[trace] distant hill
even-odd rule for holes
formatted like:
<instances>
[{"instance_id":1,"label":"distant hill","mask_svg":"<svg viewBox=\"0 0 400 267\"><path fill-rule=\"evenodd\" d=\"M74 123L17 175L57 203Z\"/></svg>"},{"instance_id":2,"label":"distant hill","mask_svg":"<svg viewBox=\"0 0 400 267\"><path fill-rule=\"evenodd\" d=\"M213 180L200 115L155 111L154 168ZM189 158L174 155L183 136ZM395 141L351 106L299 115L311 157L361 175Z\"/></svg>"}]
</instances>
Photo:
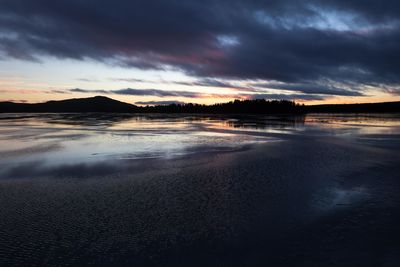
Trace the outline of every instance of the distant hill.
<instances>
[{"instance_id":1,"label":"distant hill","mask_svg":"<svg viewBox=\"0 0 400 267\"><path fill-rule=\"evenodd\" d=\"M220 114L262 114L285 113L292 114L315 113L359 113L400 112L400 102L371 103L367 104L354 104L318 105L306 106L297 104L293 101L281 100L266 100L262 99L254 100L237 100L225 103L209 105L191 104L177 104L148 106L142 107L122 102L103 96L95 96L97 97L81 98L32 104L7 102L0 102L0 113L33 112L52 112L56 113L71 112L100 112L123 113L187 113Z\"/></svg>"},{"instance_id":2,"label":"distant hill","mask_svg":"<svg viewBox=\"0 0 400 267\"><path fill-rule=\"evenodd\" d=\"M101 96L96 96L94 97L84 98L80 98L56 101L50 101L43 103L28 104L24 103L0 102L0 112L4 113L21 112L54 112L58 113L65 112L112 112L121 113L138 112L138 108L137 106L122 102L107 97Z\"/></svg>"}]
</instances>

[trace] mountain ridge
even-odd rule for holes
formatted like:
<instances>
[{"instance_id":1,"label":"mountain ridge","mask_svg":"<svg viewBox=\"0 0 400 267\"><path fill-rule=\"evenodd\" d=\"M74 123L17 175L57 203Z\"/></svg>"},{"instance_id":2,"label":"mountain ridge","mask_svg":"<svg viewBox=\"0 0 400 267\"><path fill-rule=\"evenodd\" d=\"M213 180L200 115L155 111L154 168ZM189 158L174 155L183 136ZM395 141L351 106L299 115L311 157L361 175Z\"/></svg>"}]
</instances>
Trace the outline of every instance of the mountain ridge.
<instances>
[{"instance_id":1,"label":"mountain ridge","mask_svg":"<svg viewBox=\"0 0 400 267\"><path fill-rule=\"evenodd\" d=\"M137 106L102 96L94 96L96 97L80 98L76 98L61 100L53 100L41 103L18 103L7 101L9 102L0 102L0 112L4 113L11 112L56 112L54 113L63 112L113 112L117 113L128 112L137 112L138 108Z\"/></svg>"}]
</instances>

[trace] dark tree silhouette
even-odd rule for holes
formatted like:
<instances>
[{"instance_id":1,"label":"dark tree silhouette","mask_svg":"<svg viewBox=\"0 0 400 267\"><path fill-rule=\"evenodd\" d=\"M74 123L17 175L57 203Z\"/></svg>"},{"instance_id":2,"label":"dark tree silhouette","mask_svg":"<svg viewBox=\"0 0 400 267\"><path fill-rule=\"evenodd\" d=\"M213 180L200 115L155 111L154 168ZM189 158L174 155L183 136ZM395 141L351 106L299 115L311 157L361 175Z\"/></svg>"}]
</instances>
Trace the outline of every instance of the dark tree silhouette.
<instances>
[{"instance_id":1,"label":"dark tree silhouette","mask_svg":"<svg viewBox=\"0 0 400 267\"><path fill-rule=\"evenodd\" d=\"M163 113L197 113L220 114L258 114L281 113L299 113L303 112L303 106L301 106L292 101L282 100L275 100L269 101L262 99L256 100L237 100L226 103L222 103L210 105L190 104L174 104L162 106L150 106L142 107L142 112Z\"/></svg>"},{"instance_id":2,"label":"dark tree silhouette","mask_svg":"<svg viewBox=\"0 0 400 267\"><path fill-rule=\"evenodd\" d=\"M267 100L263 99L251 100L237 100L226 103L222 103L210 105L192 104L178 104L147 106L141 107L111 99L103 96L97 96L88 98L72 99L33 104L6 102L0 102L0 112L4 113L21 112L53 112L57 113L80 112L97 112L120 113L188 113L211 114L301 114L313 112L322 113L361 113L394 112L400 112L400 102L373 103L365 104L316 105L308 106L298 104L293 101L283 100Z\"/></svg>"}]
</instances>

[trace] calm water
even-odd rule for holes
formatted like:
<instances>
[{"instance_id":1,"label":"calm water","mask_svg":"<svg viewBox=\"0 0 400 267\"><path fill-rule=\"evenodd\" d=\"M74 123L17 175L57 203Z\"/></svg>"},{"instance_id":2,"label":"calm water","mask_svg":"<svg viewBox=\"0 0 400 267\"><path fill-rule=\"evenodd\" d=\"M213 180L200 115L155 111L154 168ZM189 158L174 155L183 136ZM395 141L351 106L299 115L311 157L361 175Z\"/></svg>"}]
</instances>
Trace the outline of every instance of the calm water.
<instances>
[{"instance_id":1,"label":"calm water","mask_svg":"<svg viewBox=\"0 0 400 267\"><path fill-rule=\"evenodd\" d=\"M143 115L138 116L120 115L44 114L28 115L0 114L0 140L1 174L5 175L9 169L23 163L34 162L38 164L52 165L84 163L120 159L171 158L194 153L239 150L257 143L272 142L285 140L288 135L295 135L310 134L362 138L374 138L374 135L385 134L399 134L400 120L400 115L365 115L361 116L347 115L312 115L295 117L275 116L245 116L231 117L183 116Z\"/></svg>"},{"instance_id":2,"label":"calm water","mask_svg":"<svg viewBox=\"0 0 400 267\"><path fill-rule=\"evenodd\" d=\"M398 194L400 187L400 114L335 115L315 114L304 116L227 116L77 114L0 114L0 265L75 266L129 266L133 265L182 266L351 266L398 266L400 243L400 198Z\"/></svg>"}]
</instances>

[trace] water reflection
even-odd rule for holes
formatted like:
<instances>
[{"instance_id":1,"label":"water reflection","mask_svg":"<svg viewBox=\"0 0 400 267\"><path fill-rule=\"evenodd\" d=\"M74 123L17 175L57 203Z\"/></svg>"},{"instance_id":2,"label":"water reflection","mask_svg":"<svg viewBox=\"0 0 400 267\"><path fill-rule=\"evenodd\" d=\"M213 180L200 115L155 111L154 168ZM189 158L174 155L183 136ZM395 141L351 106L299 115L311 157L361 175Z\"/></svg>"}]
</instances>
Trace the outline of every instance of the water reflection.
<instances>
[{"instance_id":1,"label":"water reflection","mask_svg":"<svg viewBox=\"0 0 400 267\"><path fill-rule=\"evenodd\" d=\"M305 123L313 123L334 125L338 125L345 126L343 125L352 126L386 126L391 127L400 126L400 113L393 113L371 114L353 114L308 114L305 118Z\"/></svg>"},{"instance_id":2,"label":"water reflection","mask_svg":"<svg viewBox=\"0 0 400 267\"><path fill-rule=\"evenodd\" d=\"M351 252L357 263L367 254L376 255L376 248L360 247L360 243L382 247L389 246L387 240L400 240L392 236L395 230L385 235L371 237L371 233L382 233L391 227L397 230L399 210L392 203L399 203L398 184L400 138L399 121L397 116L352 116L313 114L306 117L280 116L209 116L148 114L144 115L116 114L42 114L38 115L0 114L0 246L5 249L1 250L0 266L46 266L70 265L75 266L142 266L154 259L160 259L160 266L245 266L254 259L263 265L290 266L311 262L310 266L342 266L343 249ZM361 265L372 261L367 258ZM335 237L343 237L343 241L338 241ZM364 222L376 222L372 226Z\"/></svg>"},{"instance_id":3,"label":"water reflection","mask_svg":"<svg viewBox=\"0 0 400 267\"><path fill-rule=\"evenodd\" d=\"M264 143L287 140L296 135L312 136L327 135L356 139L361 143L374 145L377 139L390 138L400 133L400 114L373 114L357 115L313 114L305 116L263 115L183 115L149 114L125 114L89 113L85 114L0 114L0 165L4 167L0 173L10 173L8 169L23 164L30 164L34 162L43 162L52 168L61 164L95 164L112 160L126 160L182 157L186 155L201 153L239 151L257 143Z\"/></svg>"}]
</instances>

